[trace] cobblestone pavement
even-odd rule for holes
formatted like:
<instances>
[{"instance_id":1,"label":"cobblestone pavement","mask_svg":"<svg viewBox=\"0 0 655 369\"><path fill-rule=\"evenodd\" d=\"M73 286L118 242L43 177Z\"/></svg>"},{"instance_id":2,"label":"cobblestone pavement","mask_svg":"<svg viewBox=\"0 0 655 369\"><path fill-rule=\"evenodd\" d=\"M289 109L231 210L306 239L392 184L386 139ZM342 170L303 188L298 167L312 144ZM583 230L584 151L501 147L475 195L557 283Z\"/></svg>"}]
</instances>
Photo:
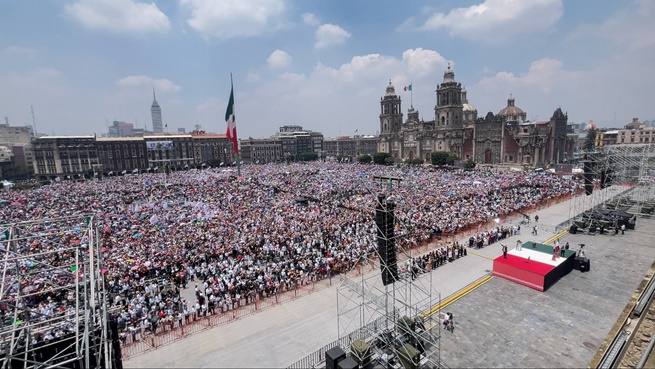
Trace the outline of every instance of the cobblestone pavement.
<instances>
[{"instance_id":1,"label":"cobblestone pavement","mask_svg":"<svg viewBox=\"0 0 655 369\"><path fill-rule=\"evenodd\" d=\"M564 235L560 240L563 244L568 241L574 250L580 242L586 244L586 251L591 260L591 271L584 273L574 270L543 293L499 278L495 278L445 308L455 315L455 331L442 333L441 358L450 367L586 367L655 258L655 220L639 219L635 230L616 236ZM285 367L337 339L337 295L334 286L301 298L195 335L133 358L124 363L126 368L184 367L226 368L231 367ZM491 259L501 255L501 245L496 243L431 272L436 290L444 299L482 276L488 275L492 267ZM539 215L539 237L529 236L530 228L524 228L523 234L502 241L512 247L519 238L525 242L533 240L544 242L560 230L555 226L569 218L571 200L530 213Z\"/></svg>"},{"instance_id":2,"label":"cobblestone pavement","mask_svg":"<svg viewBox=\"0 0 655 369\"><path fill-rule=\"evenodd\" d=\"M452 367L586 367L607 335L655 258L655 220L639 219L636 230L613 236L566 235L561 238L562 243L569 242L575 250L579 243L585 243L587 255L591 260L591 270L585 273L575 270L557 282L545 292L540 292L500 278L496 278L447 307L456 317L455 332L442 334L441 357L446 364Z\"/></svg>"}]
</instances>

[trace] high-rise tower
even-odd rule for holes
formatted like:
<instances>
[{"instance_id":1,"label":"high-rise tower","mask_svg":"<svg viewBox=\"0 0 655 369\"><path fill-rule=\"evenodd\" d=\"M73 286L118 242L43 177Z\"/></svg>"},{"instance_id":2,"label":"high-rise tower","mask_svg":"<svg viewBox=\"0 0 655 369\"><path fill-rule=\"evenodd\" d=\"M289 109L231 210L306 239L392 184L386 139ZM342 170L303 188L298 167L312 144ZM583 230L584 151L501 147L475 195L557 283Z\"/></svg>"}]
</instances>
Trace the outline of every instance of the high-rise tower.
<instances>
[{"instance_id":1,"label":"high-rise tower","mask_svg":"<svg viewBox=\"0 0 655 369\"><path fill-rule=\"evenodd\" d=\"M153 86L153 102L151 107L152 125L154 133L162 133L163 131L162 116L161 109L156 99L155 91Z\"/></svg>"}]
</instances>

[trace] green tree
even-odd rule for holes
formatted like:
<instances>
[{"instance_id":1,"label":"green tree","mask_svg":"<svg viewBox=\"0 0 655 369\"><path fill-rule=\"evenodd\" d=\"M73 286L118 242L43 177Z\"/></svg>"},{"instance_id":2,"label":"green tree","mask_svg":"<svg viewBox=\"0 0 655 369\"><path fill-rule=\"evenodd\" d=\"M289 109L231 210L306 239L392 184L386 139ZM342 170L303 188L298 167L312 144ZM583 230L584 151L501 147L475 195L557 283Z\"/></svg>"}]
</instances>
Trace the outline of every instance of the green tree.
<instances>
[{"instance_id":1,"label":"green tree","mask_svg":"<svg viewBox=\"0 0 655 369\"><path fill-rule=\"evenodd\" d=\"M389 153L378 152L373 155L373 161L375 164L382 165L387 165L389 164L387 160L387 159L391 159L391 163L393 163L393 159Z\"/></svg>"},{"instance_id":2,"label":"green tree","mask_svg":"<svg viewBox=\"0 0 655 369\"><path fill-rule=\"evenodd\" d=\"M443 151L436 151L431 153L431 163L434 165L442 166L448 164L448 160L450 156L451 155L447 152Z\"/></svg>"},{"instance_id":3,"label":"green tree","mask_svg":"<svg viewBox=\"0 0 655 369\"><path fill-rule=\"evenodd\" d=\"M306 162L319 160L318 159L318 153L314 152L304 152L299 155L300 162L301 161Z\"/></svg>"},{"instance_id":4,"label":"green tree","mask_svg":"<svg viewBox=\"0 0 655 369\"><path fill-rule=\"evenodd\" d=\"M454 165L454 162L461 159L459 157L455 155L449 154L448 158L447 159L447 165L451 165L450 166Z\"/></svg>"},{"instance_id":5,"label":"green tree","mask_svg":"<svg viewBox=\"0 0 655 369\"><path fill-rule=\"evenodd\" d=\"M370 155L366 154L362 155L359 155L357 159L360 164L367 164L371 163L373 159Z\"/></svg>"},{"instance_id":6,"label":"green tree","mask_svg":"<svg viewBox=\"0 0 655 369\"><path fill-rule=\"evenodd\" d=\"M467 169L474 169L476 165L476 162L469 158L469 160L468 158L464 164L464 167Z\"/></svg>"}]
</instances>

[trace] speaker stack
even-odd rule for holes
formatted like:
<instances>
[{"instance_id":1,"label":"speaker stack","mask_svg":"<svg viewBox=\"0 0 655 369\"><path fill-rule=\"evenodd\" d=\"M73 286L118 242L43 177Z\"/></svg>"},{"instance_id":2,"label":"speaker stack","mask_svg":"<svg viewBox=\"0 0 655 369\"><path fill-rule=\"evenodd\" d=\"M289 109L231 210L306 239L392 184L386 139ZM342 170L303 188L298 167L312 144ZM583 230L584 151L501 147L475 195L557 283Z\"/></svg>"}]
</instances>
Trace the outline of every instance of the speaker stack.
<instances>
[{"instance_id":1,"label":"speaker stack","mask_svg":"<svg viewBox=\"0 0 655 369\"><path fill-rule=\"evenodd\" d=\"M338 365L340 361L344 360L346 358L346 354L339 346L335 346L335 347L331 349L326 351L325 354L326 369L338 369Z\"/></svg>"},{"instance_id":2,"label":"speaker stack","mask_svg":"<svg viewBox=\"0 0 655 369\"><path fill-rule=\"evenodd\" d=\"M377 238L378 252L380 259L380 265L383 283L385 286L393 283L398 279L399 273L397 263L397 257L395 247L394 229L395 225L394 210L396 204L386 201L384 195L379 195L375 213L375 220L377 228Z\"/></svg>"}]
</instances>

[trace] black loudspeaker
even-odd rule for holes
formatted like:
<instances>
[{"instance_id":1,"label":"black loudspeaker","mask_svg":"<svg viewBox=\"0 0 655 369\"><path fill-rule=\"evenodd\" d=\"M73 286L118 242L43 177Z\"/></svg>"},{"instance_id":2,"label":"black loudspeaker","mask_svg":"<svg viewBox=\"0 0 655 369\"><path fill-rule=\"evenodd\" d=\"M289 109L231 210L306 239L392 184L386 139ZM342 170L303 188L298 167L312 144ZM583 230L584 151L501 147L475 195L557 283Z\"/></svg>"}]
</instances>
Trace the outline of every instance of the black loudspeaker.
<instances>
[{"instance_id":1,"label":"black loudspeaker","mask_svg":"<svg viewBox=\"0 0 655 369\"><path fill-rule=\"evenodd\" d=\"M385 286L393 283L397 280L399 275L397 263L397 257L395 247L394 229L395 225L394 210L395 204L385 201L385 197L381 195L378 198L378 205L376 206L375 221L377 228L377 237L378 253L380 257L380 265L383 283Z\"/></svg>"},{"instance_id":2,"label":"black loudspeaker","mask_svg":"<svg viewBox=\"0 0 655 369\"><path fill-rule=\"evenodd\" d=\"M359 365L356 360L351 357L348 357L338 362L337 369L358 369Z\"/></svg>"},{"instance_id":3,"label":"black loudspeaker","mask_svg":"<svg viewBox=\"0 0 655 369\"><path fill-rule=\"evenodd\" d=\"M576 256L574 262L574 269L578 270L582 272L586 272L590 270L590 261L588 258Z\"/></svg>"},{"instance_id":4,"label":"black loudspeaker","mask_svg":"<svg viewBox=\"0 0 655 369\"><path fill-rule=\"evenodd\" d=\"M578 227L574 224L570 226L569 233L572 234L577 234Z\"/></svg>"},{"instance_id":5,"label":"black loudspeaker","mask_svg":"<svg viewBox=\"0 0 655 369\"><path fill-rule=\"evenodd\" d=\"M593 192L593 170L592 172L593 166L593 162L589 160L585 160L583 163L583 173L585 192L586 195L591 195Z\"/></svg>"},{"instance_id":6,"label":"black loudspeaker","mask_svg":"<svg viewBox=\"0 0 655 369\"><path fill-rule=\"evenodd\" d=\"M337 346L327 351L326 351L325 355L326 369L337 369L338 363L346 358L346 353L338 346Z\"/></svg>"}]
</instances>

